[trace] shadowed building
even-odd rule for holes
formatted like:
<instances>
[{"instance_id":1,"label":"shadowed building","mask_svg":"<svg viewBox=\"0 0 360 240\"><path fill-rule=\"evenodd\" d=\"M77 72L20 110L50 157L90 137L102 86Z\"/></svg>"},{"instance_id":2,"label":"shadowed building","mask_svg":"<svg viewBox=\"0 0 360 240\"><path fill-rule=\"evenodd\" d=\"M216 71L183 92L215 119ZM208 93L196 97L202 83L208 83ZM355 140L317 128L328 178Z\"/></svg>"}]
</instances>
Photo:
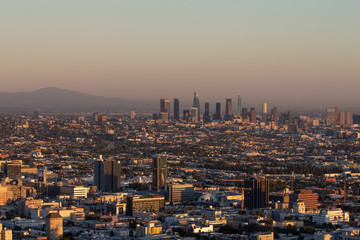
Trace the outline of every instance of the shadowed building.
<instances>
[{"instance_id":1,"label":"shadowed building","mask_svg":"<svg viewBox=\"0 0 360 240\"><path fill-rule=\"evenodd\" d=\"M249 180L245 180L244 182L245 192L244 200L244 204L247 209L252 209L265 208L268 206L269 200L269 183L267 179L262 179L250 178Z\"/></svg>"},{"instance_id":2,"label":"shadowed building","mask_svg":"<svg viewBox=\"0 0 360 240\"><path fill-rule=\"evenodd\" d=\"M105 191L107 191L116 192L120 190L121 184L121 164L119 160L118 160L109 159L104 162L104 169L105 187Z\"/></svg>"},{"instance_id":3,"label":"shadowed building","mask_svg":"<svg viewBox=\"0 0 360 240\"><path fill-rule=\"evenodd\" d=\"M216 105L216 110L215 114L214 119L220 121L222 118L222 116L221 103L217 102Z\"/></svg>"},{"instance_id":4,"label":"shadowed building","mask_svg":"<svg viewBox=\"0 0 360 240\"><path fill-rule=\"evenodd\" d=\"M210 114L209 103L207 103L209 102L205 103L205 109L204 116L203 118L204 122L210 122Z\"/></svg>"},{"instance_id":5,"label":"shadowed building","mask_svg":"<svg viewBox=\"0 0 360 240\"><path fill-rule=\"evenodd\" d=\"M174 119L175 121L179 121L180 119L180 115L179 115L180 113L179 104L179 100L180 99L176 98L174 100Z\"/></svg>"}]
</instances>

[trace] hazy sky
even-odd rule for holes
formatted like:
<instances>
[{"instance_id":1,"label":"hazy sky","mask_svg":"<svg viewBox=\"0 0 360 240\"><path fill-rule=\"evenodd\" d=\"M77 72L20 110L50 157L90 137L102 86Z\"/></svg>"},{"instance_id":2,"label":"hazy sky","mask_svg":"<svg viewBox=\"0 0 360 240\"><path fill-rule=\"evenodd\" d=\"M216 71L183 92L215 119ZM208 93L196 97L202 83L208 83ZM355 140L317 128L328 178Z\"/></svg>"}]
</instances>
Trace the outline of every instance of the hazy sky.
<instances>
[{"instance_id":1,"label":"hazy sky","mask_svg":"<svg viewBox=\"0 0 360 240\"><path fill-rule=\"evenodd\" d=\"M303 0L299 1L279 0L247 0L173 0L129 0L125 1L117 0L21 0L0 1L0 67L1 91L31 91L43 87L54 86L98 95L147 99L166 97L192 100L193 90L198 90L201 102L209 100L217 101L229 96L236 97L238 90L245 101L265 101L280 105L284 103L321 103L359 106L360 72L360 0Z\"/></svg>"}]
</instances>

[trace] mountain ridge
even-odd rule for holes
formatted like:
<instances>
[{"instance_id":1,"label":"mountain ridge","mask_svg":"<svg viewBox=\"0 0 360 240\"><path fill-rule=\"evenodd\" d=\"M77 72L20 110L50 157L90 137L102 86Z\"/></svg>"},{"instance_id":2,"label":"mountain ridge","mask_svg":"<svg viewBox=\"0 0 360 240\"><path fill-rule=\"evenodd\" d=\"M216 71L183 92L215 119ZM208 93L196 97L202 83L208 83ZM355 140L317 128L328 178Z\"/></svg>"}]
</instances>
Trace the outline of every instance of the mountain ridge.
<instances>
[{"instance_id":1,"label":"mountain ridge","mask_svg":"<svg viewBox=\"0 0 360 240\"><path fill-rule=\"evenodd\" d=\"M76 91L69 90L56 87L44 87L31 92L0 92L0 111L13 112L22 112L33 111L34 109L38 109L43 112L76 112L83 111L81 112L94 111L112 111L119 112L135 110L136 111L155 111L158 107L157 101L136 100L124 98L114 97L109 98L109 97L98 96Z\"/></svg>"}]
</instances>

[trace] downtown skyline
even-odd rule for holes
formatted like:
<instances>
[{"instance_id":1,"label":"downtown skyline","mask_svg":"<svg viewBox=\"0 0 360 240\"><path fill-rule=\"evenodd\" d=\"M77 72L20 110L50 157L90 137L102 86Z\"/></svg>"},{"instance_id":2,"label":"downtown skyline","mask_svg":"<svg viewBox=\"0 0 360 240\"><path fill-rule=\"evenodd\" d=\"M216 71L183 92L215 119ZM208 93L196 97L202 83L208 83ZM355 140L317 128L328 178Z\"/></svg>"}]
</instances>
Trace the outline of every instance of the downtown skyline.
<instances>
[{"instance_id":1,"label":"downtown skyline","mask_svg":"<svg viewBox=\"0 0 360 240\"><path fill-rule=\"evenodd\" d=\"M100 3L96 1L66 1L51 3L45 1L17 3L13 1L0 3L1 19L3 23L3 57L1 61L0 74L3 92L32 91L44 87L53 86L108 97L119 97L137 99L154 100L163 95L178 97L182 99L192 99L192 90L197 89L201 95L219 101L226 96L235 99L239 90L242 97L250 102L272 102L279 106L285 102L290 105L307 107L333 105L358 107L357 90L360 86L358 64L360 55L357 46L360 36L356 28L360 18L356 11L360 5L359 1L348 1L340 3L336 1L304 1L293 3L287 1L269 2L264 1L254 2L230 1L226 3L214 1L189 2L185 1L173 3L160 1L144 2L109 1Z\"/></svg>"}]
</instances>

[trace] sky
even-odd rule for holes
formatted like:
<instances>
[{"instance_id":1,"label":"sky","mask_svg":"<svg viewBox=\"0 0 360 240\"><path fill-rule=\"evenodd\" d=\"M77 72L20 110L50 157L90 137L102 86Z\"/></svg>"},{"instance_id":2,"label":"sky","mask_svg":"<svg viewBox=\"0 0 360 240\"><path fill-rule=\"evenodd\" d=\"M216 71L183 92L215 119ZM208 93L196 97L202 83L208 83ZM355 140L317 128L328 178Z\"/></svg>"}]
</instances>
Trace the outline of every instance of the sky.
<instances>
[{"instance_id":1,"label":"sky","mask_svg":"<svg viewBox=\"0 0 360 240\"><path fill-rule=\"evenodd\" d=\"M360 72L360 0L304 0L300 1L278 0L273 1L265 0L183 0L179 1L159 0L75 0L34 0L0 1L0 72L1 92L33 91L45 87L58 87L102 96L144 99L158 99L162 97L178 98L191 101L196 89L201 101L217 101L240 94L244 102L267 102L278 105L289 104L309 106L320 105L359 106Z\"/></svg>"}]
</instances>

